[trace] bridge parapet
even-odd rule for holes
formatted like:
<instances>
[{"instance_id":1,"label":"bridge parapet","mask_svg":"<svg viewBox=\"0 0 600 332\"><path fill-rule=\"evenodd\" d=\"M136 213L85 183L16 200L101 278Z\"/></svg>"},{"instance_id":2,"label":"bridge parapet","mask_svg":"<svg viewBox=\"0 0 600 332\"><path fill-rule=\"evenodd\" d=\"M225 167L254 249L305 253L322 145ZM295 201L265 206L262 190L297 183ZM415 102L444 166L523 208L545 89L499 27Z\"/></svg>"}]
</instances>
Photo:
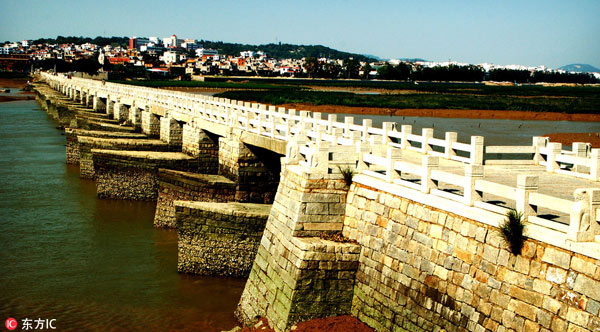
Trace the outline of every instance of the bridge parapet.
<instances>
[{"instance_id":1,"label":"bridge parapet","mask_svg":"<svg viewBox=\"0 0 600 332\"><path fill-rule=\"evenodd\" d=\"M524 208L530 222L566 234L569 222L569 206L576 204L561 194L556 194L554 180L540 182L537 192L529 196L529 201L518 206L516 202L525 202L516 194L519 190L513 165L530 165L529 175L534 174L546 179L548 175L557 174L568 178L550 177L564 181L575 179L591 180L593 183L571 181L590 193L598 187L597 183L600 179L600 149L592 149L584 143L575 143L572 151L562 149L560 145L539 137L532 137L532 146L486 146L482 136L473 136L468 143L458 142L458 134L454 132L445 133L444 138L435 138L432 128L424 128L420 134L414 134L411 126L386 122L379 129L368 119L357 125L351 116L340 122L334 114L324 119L322 114L244 102L171 91L58 76L43 73L44 78L56 88L79 86L98 96L107 95L110 99L129 100L137 105L150 105L149 115L158 114L187 123L191 122L205 130L215 130L220 136L236 131L287 143L287 158L313 174L320 173L326 174L339 172L338 166L355 168L360 176L384 180L391 185L416 189L425 194L443 198L465 206L494 212L500 216L509 208ZM538 209L550 209L567 220L558 222L542 213L529 213ZM504 199L503 204L493 204L486 197L499 197ZM155 118L153 133L158 134L160 120ZM142 128L146 118L142 115ZM513 155L526 156L515 159ZM512 155L512 160L503 155Z\"/></svg>"}]
</instances>

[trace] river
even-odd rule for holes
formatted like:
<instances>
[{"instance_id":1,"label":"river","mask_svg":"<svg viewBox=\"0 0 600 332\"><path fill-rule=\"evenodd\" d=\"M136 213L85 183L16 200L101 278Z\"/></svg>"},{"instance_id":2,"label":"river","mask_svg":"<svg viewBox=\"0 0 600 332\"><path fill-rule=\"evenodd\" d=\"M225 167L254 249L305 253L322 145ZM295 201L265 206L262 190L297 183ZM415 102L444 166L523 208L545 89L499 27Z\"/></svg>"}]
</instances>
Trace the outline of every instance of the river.
<instances>
[{"instance_id":1,"label":"river","mask_svg":"<svg viewBox=\"0 0 600 332\"><path fill-rule=\"evenodd\" d=\"M79 179L78 168L65 164L65 137L35 101L0 102L0 265L2 269L0 276L0 320L14 316L21 326L23 319L56 319L54 326L61 331L111 331L130 330L161 331L169 330L186 331L219 331L232 328L235 324L233 313L244 286L244 279L189 276L177 273L177 232L152 228L155 203L96 199L94 182Z\"/></svg>"}]
</instances>

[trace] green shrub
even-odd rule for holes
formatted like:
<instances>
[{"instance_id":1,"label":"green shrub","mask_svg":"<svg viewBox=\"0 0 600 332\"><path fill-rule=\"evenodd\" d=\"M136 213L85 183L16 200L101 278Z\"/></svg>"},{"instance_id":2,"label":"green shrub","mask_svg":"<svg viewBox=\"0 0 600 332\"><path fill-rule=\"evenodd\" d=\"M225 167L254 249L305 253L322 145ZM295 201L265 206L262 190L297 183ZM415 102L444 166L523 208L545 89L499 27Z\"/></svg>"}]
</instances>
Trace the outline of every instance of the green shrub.
<instances>
[{"instance_id":1,"label":"green shrub","mask_svg":"<svg viewBox=\"0 0 600 332\"><path fill-rule=\"evenodd\" d=\"M343 168L340 166L338 166L338 168L343 177L344 180L347 186L351 186L353 179L354 174L355 176L355 172L350 166Z\"/></svg>"},{"instance_id":2,"label":"green shrub","mask_svg":"<svg viewBox=\"0 0 600 332\"><path fill-rule=\"evenodd\" d=\"M524 244L525 238L524 234L525 226L522 213L515 210L511 209L507 214L504 222L499 227L501 235L505 242L509 247L510 251L515 255L520 255Z\"/></svg>"}]
</instances>

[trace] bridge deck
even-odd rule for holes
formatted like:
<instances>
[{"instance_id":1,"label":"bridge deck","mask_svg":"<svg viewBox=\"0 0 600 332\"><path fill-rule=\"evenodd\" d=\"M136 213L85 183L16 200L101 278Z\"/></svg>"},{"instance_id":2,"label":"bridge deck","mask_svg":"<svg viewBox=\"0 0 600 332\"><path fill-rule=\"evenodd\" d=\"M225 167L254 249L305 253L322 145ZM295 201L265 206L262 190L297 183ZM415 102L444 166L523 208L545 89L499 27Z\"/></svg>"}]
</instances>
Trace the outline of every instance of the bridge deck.
<instances>
[{"instance_id":1,"label":"bridge deck","mask_svg":"<svg viewBox=\"0 0 600 332\"><path fill-rule=\"evenodd\" d=\"M574 200L573 195L574 191L579 188L591 188L600 189L600 183L598 182L566 175L546 172L544 166L534 165L520 165L485 165L483 180L512 187L517 187L517 177L520 175L533 175L538 177L538 193L570 201ZM438 169L447 172L458 175L464 175L465 164L455 161L440 159ZM483 201L492 202L499 206L515 208L515 201L497 196L490 193L483 194ZM569 224L569 219L567 214L552 210L539 208L538 215L546 215L558 222L565 224ZM421 164L423 154L413 151L403 151L402 160L416 164ZM443 184L439 187L451 192L459 189L457 186ZM405 178L417 181L412 177L409 176Z\"/></svg>"}]
</instances>

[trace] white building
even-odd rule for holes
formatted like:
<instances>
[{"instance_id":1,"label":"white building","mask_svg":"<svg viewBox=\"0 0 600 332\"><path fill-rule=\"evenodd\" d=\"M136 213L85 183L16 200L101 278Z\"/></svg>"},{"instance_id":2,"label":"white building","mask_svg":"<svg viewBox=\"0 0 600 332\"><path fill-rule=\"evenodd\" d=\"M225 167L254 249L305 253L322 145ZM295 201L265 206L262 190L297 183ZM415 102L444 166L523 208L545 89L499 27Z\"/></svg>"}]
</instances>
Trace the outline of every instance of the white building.
<instances>
[{"instance_id":1,"label":"white building","mask_svg":"<svg viewBox=\"0 0 600 332\"><path fill-rule=\"evenodd\" d=\"M197 56L200 57L207 55L218 55L218 51L213 49L210 49L200 48L195 51Z\"/></svg>"}]
</instances>

